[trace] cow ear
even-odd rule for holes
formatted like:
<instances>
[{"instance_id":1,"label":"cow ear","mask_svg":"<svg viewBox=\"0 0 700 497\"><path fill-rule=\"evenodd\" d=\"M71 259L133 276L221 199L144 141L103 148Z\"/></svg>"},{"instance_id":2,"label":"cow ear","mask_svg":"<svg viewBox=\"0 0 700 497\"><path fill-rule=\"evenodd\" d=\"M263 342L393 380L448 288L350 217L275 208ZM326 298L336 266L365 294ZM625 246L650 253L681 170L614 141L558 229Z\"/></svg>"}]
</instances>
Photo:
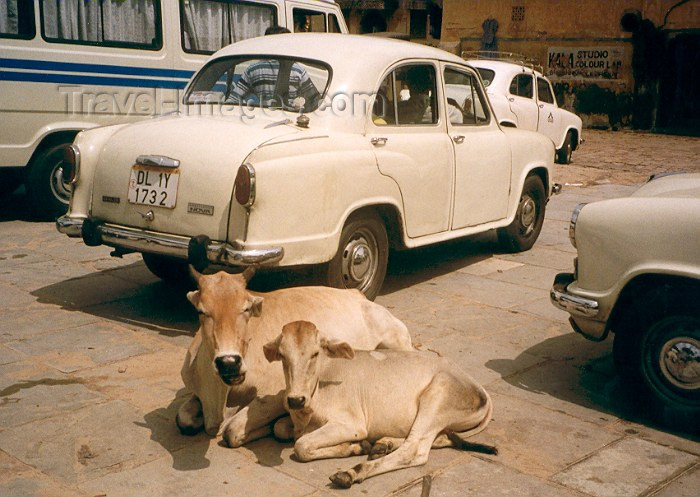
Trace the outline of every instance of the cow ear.
<instances>
[{"instance_id":1,"label":"cow ear","mask_svg":"<svg viewBox=\"0 0 700 497\"><path fill-rule=\"evenodd\" d=\"M263 298L258 296L252 296L251 303L251 316L259 317L261 314L262 310Z\"/></svg>"},{"instance_id":2,"label":"cow ear","mask_svg":"<svg viewBox=\"0 0 700 497\"><path fill-rule=\"evenodd\" d=\"M187 299L192 303L192 304L196 309L199 304L200 291L191 291L186 294Z\"/></svg>"},{"instance_id":3,"label":"cow ear","mask_svg":"<svg viewBox=\"0 0 700 497\"><path fill-rule=\"evenodd\" d=\"M321 339L321 346L328 357L335 358L354 359L354 351L350 345L347 342L329 341L326 339Z\"/></svg>"},{"instance_id":4,"label":"cow ear","mask_svg":"<svg viewBox=\"0 0 700 497\"><path fill-rule=\"evenodd\" d=\"M269 362L280 361L281 359L279 352L279 347L282 335L279 335L276 339L268 343L263 346L263 350L265 357Z\"/></svg>"}]
</instances>

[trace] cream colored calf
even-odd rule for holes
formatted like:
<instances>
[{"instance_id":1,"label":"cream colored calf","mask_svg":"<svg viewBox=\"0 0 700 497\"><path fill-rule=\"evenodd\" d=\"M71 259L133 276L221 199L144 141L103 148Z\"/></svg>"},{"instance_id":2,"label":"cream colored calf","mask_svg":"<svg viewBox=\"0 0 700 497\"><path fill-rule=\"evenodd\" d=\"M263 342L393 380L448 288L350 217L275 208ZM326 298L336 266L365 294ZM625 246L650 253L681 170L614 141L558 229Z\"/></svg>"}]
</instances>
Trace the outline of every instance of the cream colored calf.
<instances>
[{"instance_id":1,"label":"cream colored calf","mask_svg":"<svg viewBox=\"0 0 700 497\"><path fill-rule=\"evenodd\" d=\"M282 361L286 385L285 405L293 422L296 441L294 447L296 457L302 461L370 454L370 460L331 476L331 481L338 486L346 488L369 477L398 469L426 464L431 447L453 446L493 454L497 453L495 447L467 442L462 439L484 430L490 420L492 412L492 402L487 392L452 363L429 353L398 351L355 352L347 343L332 342L322 337L314 324L303 321L286 324L277 338L263 347L267 361Z\"/></svg>"},{"instance_id":2,"label":"cream colored calf","mask_svg":"<svg viewBox=\"0 0 700 497\"><path fill-rule=\"evenodd\" d=\"M250 270L238 276L222 272L212 275L193 273L198 283L198 290L188 294L188 298L200 314L200 327L188 350L181 373L185 386L192 394L179 409L176 422L184 434L194 434L203 427L212 436L221 431L226 443L232 448L270 433L269 423L285 414L283 402L284 380L281 369L268 364L263 355L263 345L275 337L283 325L291 320L306 319L315 321L326 337L345 341L360 349L373 349L378 347L413 350L407 327L383 307L368 300L358 290L342 290L325 287L298 287L263 293L246 290Z\"/></svg>"}]
</instances>

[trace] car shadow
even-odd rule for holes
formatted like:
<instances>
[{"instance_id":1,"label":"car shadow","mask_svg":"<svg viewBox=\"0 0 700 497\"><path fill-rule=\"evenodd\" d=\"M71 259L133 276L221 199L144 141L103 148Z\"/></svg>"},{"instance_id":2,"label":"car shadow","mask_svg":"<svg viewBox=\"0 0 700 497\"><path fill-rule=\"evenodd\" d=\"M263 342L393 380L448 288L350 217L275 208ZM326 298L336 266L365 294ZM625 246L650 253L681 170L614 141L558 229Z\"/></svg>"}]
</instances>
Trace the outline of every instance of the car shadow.
<instances>
[{"instance_id":1,"label":"car shadow","mask_svg":"<svg viewBox=\"0 0 700 497\"><path fill-rule=\"evenodd\" d=\"M28 199L23 185L21 186L13 192L0 195L0 222L15 221L33 222L30 213L31 212Z\"/></svg>"},{"instance_id":2,"label":"car shadow","mask_svg":"<svg viewBox=\"0 0 700 497\"><path fill-rule=\"evenodd\" d=\"M627 385L615 370L612 357L612 341L597 343L586 340L575 333L566 334L547 339L523 351L513 359L493 359L486 362L486 367L500 374L503 381L516 388L539 395L544 395L599 412L602 420L607 415L700 442L696 414L680 413L658 408L651 403L649 397L638 388ZM532 367L532 356L545 360ZM636 432L631 427L629 433Z\"/></svg>"}]
</instances>

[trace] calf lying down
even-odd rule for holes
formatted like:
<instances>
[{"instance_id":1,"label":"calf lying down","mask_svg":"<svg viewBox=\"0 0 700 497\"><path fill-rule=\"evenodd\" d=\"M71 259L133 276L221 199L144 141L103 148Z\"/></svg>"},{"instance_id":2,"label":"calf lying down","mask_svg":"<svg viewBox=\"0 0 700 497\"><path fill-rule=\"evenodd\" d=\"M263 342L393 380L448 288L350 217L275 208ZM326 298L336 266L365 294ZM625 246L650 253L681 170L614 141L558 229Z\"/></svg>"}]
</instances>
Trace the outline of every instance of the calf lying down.
<instances>
[{"instance_id":1,"label":"calf lying down","mask_svg":"<svg viewBox=\"0 0 700 497\"><path fill-rule=\"evenodd\" d=\"M449 361L429 353L389 350L365 352L353 350L346 342L330 342L321 336L314 323L297 321L286 324L277 338L263 347L267 361L282 361L286 384L285 404L294 425L295 455L301 461L369 454L369 460L329 477L336 486L346 488L369 477L395 470L426 464L431 447L453 447L493 454L497 453L496 447L466 442L464 438L481 432L491 420L492 403L488 393L470 377Z\"/></svg>"}]
</instances>

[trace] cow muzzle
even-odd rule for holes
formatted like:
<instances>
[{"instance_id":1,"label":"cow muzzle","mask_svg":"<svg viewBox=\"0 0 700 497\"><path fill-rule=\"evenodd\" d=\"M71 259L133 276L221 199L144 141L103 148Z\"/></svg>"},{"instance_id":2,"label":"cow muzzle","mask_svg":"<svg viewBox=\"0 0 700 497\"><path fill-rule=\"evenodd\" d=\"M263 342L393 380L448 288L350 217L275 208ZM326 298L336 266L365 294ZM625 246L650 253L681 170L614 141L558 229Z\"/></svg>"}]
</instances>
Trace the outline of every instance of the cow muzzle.
<instances>
[{"instance_id":1,"label":"cow muzzle","mask_svg":"<svg viewBox=\"0 0 700 497\"><path fill-rule=\"evenodd\" d=\"M218 373L223 382L228 385L237 385L242 383L245 379L245 371L242 366L242 360L241 356L236 354L237 355L229 355L219 356L215 358L214 362Z\"/></svg>"},{"instance_id":2,"label":"cow muzzle","mask_svg":"<svg viewBox=\"0 0 700 497\"><path fill-rule=\"evenodd\" d=\"M305 407L306 403L306 396L287 396L287 402L290 409L295 410L301 409Z\"/></svg>"}]
</instances>

